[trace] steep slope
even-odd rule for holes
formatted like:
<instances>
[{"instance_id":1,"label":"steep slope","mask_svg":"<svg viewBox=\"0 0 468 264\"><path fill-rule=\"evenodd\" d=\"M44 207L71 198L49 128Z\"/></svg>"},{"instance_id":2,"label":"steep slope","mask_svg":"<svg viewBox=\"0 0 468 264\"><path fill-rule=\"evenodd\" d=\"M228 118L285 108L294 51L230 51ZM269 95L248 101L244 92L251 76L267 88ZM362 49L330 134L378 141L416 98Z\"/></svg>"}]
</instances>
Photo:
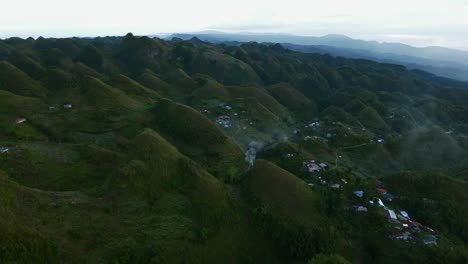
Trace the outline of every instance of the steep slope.
<instances>
[{"instance_id":1,"label":"steep slope","mask_svg":"<svg viewBox=\"0 0 468 264\"><path fill-rule=\"evenodd\" d=\"M247 194L255 204L257 218L264 231L274 240L277 247L283 249L282 256L287 259L302 258L308 256L313 256L316 252L324 249L327 245L326 231L322 229L326 219L322 211L320 197L313 191L301 180L294 175L265 160L257 160L252 170L244 183L244 187Z\"/></svg>"},{"instance_id":2,"label":"steep slope","mask_svg":"<svg viewBox=\"0 0 468 264\"><path fill-rule=\"evenodd\" d=\"M26 74L14 66L9 63L4 61L0 61L0 70L2 73L0 76L0 89L9 91L20 95L38 97L43 97L46 95L47 91L41 84L31 78Z\"/></svg>"},{"instance_id":3,"label":"steep slope","mask_svg":"<svg viewBox=\"0 0 468 264\"><path fill-rule=\"evenodd\" d=\"M208 170L215 175L227 181L232 181L238 179L242 174L246 167L244 160L244 156L240 148L230 139L225 136L221 130L217 127L207 118L193 109L189 107L166 100L161 100L156 106L153 111L154 115L153 121L156 127L169 137L174 144L186 155L207 166Z\"/></svg>"}]
</instances>

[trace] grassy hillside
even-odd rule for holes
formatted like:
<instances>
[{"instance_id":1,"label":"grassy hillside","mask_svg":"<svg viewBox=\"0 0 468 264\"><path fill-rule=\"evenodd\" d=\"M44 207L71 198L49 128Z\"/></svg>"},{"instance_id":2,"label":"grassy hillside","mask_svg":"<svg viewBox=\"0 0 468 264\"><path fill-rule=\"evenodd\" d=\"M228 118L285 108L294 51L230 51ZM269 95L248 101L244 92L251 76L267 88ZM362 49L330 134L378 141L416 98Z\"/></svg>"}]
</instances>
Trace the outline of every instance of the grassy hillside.
<instances>
[{"instance_id":1,"label":"grassy hillside","mask_svg":"<svg viewBox=\"0 0 468 264\"><path fill-rule=\"evenodd\" d=\"M0 81L0 89L12 92L21 95L25 96L42 97L46 96L47 90L43 87L37 82L31 78L26 74L14 66L7 62L1 60L0 65L0 70L2 73Z\"/></svg>"},{"instance_id":2,"label":"grassy hillside","mask_svg":"<svg viewBox=\"0 0 468 264\"><path fill-rule=\"evenodd\" d=\"M221 130L217 127L208 119L201 114L189 107L166 100L161 100L154 109L154 122L157 128L170 138L179 149L184 153L195 160L207 166L208 170L215 175L227 181L232 181L238 179L246 168L242 151L233 141L225 136Z\"/></svg>"},{"instance_id":3,"label":"grassy hillside","mask_svg":"<svg viewBox=\"0 0 468 264\"><path fill-rule=\"evenodd\" d=\"M277 44L237 43L233 46L206 43L195 38L189 40L140 37L130 33L125 36L90 38L0 39L0 237L0 263L381 263L466 263L468 258L465 196L468 163L468 92L447 85L452 82L430 81L400 66L319 54L293 52ZM427 235L433 235L437 245L424 244ZM403 209L411 216L410 220L403 218ZM399 216L392 220L389 208Z\"/></svg>"}]
</instances>

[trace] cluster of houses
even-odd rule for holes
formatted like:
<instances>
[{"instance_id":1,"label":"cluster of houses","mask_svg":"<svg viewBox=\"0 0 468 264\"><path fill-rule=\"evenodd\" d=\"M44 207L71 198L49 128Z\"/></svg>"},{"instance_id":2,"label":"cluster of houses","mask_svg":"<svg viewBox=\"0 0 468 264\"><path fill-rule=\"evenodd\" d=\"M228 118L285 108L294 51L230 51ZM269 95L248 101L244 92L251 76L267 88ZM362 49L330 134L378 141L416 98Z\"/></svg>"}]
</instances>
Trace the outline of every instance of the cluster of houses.
<instances>
[{"instance_id":1,"label":"cluster of houses","mask_svg":"<svg viewBox=\"0 0 468 264\"><path fill-rule=\"evenodd\" d=\"M233 127L233 118L230 116L239 116L239 113L235 112L231 112L229 111L233 109L233 107L225 103L221 103L217 105L219 106L218 107L222 109L224 114L218 115L214 121L214 122L220 126L226 129ZM214 112L218 112L216 110L202 109L203 110L198 110L202 113L207 115L211 115L213 111ZM248 129L246 128L248 127L245 126L241 127L244 130ZM250 126L251 125L255 124L252 122L250 122ZM245 119L246 122L249 119Z\"/></svg>"},{"instance_id":2,"label":"cluster of houses","mask_svg":"<svg viewBox=\"0 0 468 264\"><path fill-rule=\"evenodd\" d=\"M390 234L388 237L394 240L409 241L415 241L419 240L428 245L437 245L437 238L434 234L434 230L416 221L412 220L407 212L403 210L394 210L385 205L382 200L390 202L398 197L393 195L383 188L377 188L376 191L380 197L375 197L368 201L371 206L376 206L383 209L385 213L385 216L398 232ZM354 205L350 207L357 212L368 212L368 207L361 205ZM354 195L359 198L364 198L364 190L354 190Z\"/></svg>"},{"instance_id":3,"label":"cluster of houses","mask_svg":"<svg viewBox=\"0 0 468 264\"><path fill-rule=\"evenodd\" d=\"M426 234L422 236L421 240L424 244L429 245L437 245L437 237L432 234L436 231L426 226L425 226L418 222L412 220L407 212L403 210L397 211L391 209L384 204L380 198L373 198L378 202L379 206L385 210L385 215L389 222L395 225L395 229L402 231L389 235L391 239L406 241L414 241L418 240L417 234L422 232ZM390 202L397 197L390 193L385 189L381 188L377 188L376 190L382 198L386 201Z\"/></svg>"},{"instance_id":4,"label":"cluster of houses","mask_svg":"<svg viewBox=\"0 0 468 264\"><path fill-rule=\"evenodd\" d=\"M15 119L15 123L18 124L24 123L28 120L24 117L18 117L16 118ZM71 109L73 107L72 104L64 104L63 107L65 109ZM55 106L50 106L48 107L49 111L51 111L55 110Z\"/></svg>"},{"instance_id":5,"label":"cluster of houses","mask_svg":"<svg viewBox=\"0 0 468 264\"><path fill-rule=\"evenodd\" d=\"M327 165L325 163L321 163L317 164L314 159L309 161L304 161L303 164L304 167L308 172L313 173L319 172L325 169L326 169Z\"/></svg>"},{"instance_id":6,"label":"cluster of houses","mask_svg":"<svg viewBox=\"0 0 468 264\"><path fill-rule=\"evenodd\" d=\"M229 116L225 115L222 115L218 117L215 122L219 125L225 128L229 128L233 126L232 125L231 118Z\"/></svg>"},{"instance_id":7,"label":"cluster of houses","mask_svg":"<svg viewBox=\"0 0 468 264\"><path fill-rule=\"evenodd\" d=\"M317 121L318 122L314 122L304 125L305 130L306 129L312 129L320 127L320 123Z\"/></svg>"}]
</instances>

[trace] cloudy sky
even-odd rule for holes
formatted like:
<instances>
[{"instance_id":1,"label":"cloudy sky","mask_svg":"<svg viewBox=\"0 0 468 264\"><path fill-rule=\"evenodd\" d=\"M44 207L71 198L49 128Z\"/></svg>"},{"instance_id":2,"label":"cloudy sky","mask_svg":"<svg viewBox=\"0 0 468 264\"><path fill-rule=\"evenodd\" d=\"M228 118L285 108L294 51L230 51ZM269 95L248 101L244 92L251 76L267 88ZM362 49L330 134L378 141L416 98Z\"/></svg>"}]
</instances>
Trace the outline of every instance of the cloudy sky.
<instances>
[{"instance_id":1,"label":"cloudy sky","mask_svg":"<svg viewBox=\"0 0 468 264\"><path fill-rule=\"evenodd\" d=\"M93 0L68 1L64 0L17 0L3 1L0 13L0 38L15 36L23 37L36 36L56 37L121 35L131 32L138 35L177 32L192 32L206 30L214 30L232 32L270 32L317 36L329 34L343 34L360 39L407 43L416 46L443 46L468 50L468 0L287 0L232 0L228 1L222 0Z\"/></svg>"}]
</instances>

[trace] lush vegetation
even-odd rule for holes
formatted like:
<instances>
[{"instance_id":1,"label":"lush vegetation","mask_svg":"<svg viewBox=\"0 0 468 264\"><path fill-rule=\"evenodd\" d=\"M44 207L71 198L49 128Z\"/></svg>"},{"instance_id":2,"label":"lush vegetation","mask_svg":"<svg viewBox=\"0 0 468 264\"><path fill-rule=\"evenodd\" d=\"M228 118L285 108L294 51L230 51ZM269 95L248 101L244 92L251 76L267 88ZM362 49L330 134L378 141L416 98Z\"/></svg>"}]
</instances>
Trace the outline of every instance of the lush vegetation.
<instances>
[{"instance_id":1,"label":"lush vegetation","mask_svg":"<svg viewBox=\"0 0 468 264\"><path fill-rule=\"evenodd\" d=\"M90 39L0 39L0 263L11 263L364 263L466 263L468 259L468 208L466 204L468 182L468 92L434 76L430 80L401 66L315 54L304 54L288 50L279 45L248 43L234 46L209 44L196 39L167 41L130 35ZM388 208L407 211L423 230L408 229L413 239L405 241L394 238L403 231L401 225L386 219L384 208L377 205L376 197L384 198L377 188L387 188L396 198L385 202ZM437 246L424 245L423 238L431 233L437 237ZM321 163L326 168L316 172L308 171ZM354 194L355 190L363 190L363 198ZM366 207L366 211L357 211L358 206Z\"/></svg>"}]
</instances>

